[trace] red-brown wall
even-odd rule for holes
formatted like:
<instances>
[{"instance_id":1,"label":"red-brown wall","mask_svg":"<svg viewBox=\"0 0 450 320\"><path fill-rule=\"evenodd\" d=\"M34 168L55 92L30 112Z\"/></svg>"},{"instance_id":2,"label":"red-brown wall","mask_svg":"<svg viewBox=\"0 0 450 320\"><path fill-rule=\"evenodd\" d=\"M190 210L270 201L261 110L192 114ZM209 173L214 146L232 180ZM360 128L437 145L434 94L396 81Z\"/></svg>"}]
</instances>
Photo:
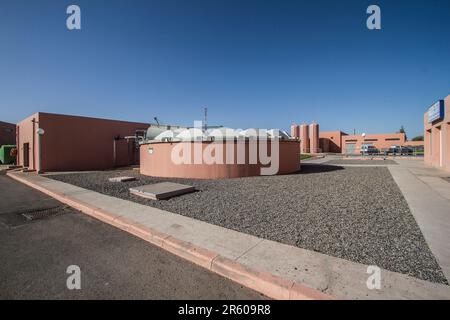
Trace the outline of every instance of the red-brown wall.
<instances>
[{"instance_id":1,"label":"red-brown wall","mask_svg":"<svg viewBox=\"0 0 450 320\"><path fill-rule=\"evenodd\" d=\"M45 113L37 113L21 121L17 126L18 164L23 166L23 149L24 143L28 142L30 146L30 163L29 168L33 170L48 171L95 170L109 169L114 167L139 163L139 153L132 148L134 141L116 140L116 158L114 162L114 137L118 136L122 137L134 135L136 130L146 130L150 124L74 116ZM41 138L41 153L42 165L39 164L39 137L35 132L37 128L42 128L45 132ZM38 122L33 125L32 119Z\"/></svg>"},{"instance_id":2,"label":"red-brown wall","mask_svg":"<svg viewBox=\"0 0 450 320\"><path fill-rule=\"evenodd\" d=\"M347 134L343 132L338 130L339 131L321 131L319 132L320 148L323 152L328 153L341 153L342 151L342 137L347 135Z\"/></svg>"},{"instance_id":3,"label":"red-brown wall","mask_svg":"<svg viewBox=\"0 0 450 320\"><path fill-rule=\"evenodd\" d=\"M16 125L14 124L0 121L0 146L3 145L14 145L16 140Z\"/></svg>"}]
</instances>

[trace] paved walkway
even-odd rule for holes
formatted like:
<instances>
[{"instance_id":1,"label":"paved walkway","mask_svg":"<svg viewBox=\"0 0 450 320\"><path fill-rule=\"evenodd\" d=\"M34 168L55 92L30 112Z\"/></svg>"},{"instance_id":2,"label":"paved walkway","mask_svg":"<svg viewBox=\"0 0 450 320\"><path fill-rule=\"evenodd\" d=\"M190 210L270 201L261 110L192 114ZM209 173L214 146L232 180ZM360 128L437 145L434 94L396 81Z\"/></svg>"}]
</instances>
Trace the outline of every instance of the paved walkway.
<instances>
[{"instance_id":1,"label":"paved walkway","mask_svg":"<svg viewBox=\"0 0 450 320\"><path fill-rule=\"evenodd\" d=\"M213 253L208 261L202 258L195 262L218 273L229 277L238 282L245 278L245 284L257 290L262 288L258 282L263 274L266 281L262 287L269 287L269 292L280 289L272 286L273 276L285 279L283 283L292 288L298 285L315 289L338 298L361 299L450 299L450 286L432 283L382 269L382 290L368 290L366 283L368 277L367 266L303 249L259 238L151 207L101 194L30 173L9 173L14 177L45 192L54 194L88 213L96 211L115 218L110 223L114 225L123 220L131 221L128 231L135 232L132 223L147 227L166 235L162 238L154 235L149 241L181 256L195 256L204 249ZM178 247L164 243L168 239L181 241ZM261 273L254 273L249 270L256 270ZM236 269L242 272L236 274Z\"/></svg>"},{"instance_id":2,"label":"paved walkway","mask_svg":"<svg viewBox=\"0 0 450 320\"><path fill-rule=\"evenodd\" d=\"M408 160L398 159L399 166L390 166L389 169L393 177L403 194L431 250L435 256L443 271L448 281L450 282L450 183L441 178L450 176L450 174L438 169L424 165L422 161L416 160Z\"/></svg>"}]
</instances>

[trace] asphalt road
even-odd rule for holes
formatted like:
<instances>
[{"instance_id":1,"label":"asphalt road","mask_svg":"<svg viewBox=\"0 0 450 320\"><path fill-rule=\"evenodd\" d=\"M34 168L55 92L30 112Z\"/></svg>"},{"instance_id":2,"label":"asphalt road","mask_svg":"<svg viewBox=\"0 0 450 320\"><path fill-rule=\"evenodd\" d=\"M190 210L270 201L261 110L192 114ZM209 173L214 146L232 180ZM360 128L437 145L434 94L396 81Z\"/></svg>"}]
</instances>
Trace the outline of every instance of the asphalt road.
<instances>
[{"instance_id":1,"label":"asphalt road","mask_svg":"<svg viewBox=\"0 0 450 320\"><path fill-rule=\"evenodd\" d=\"M142 240L76 211L43 194L2 175L0 179L0 299L260 299L264 297L259 294L155 247ZM67 278L71 275L65 272L70 265L78 265L81 271L81 290L69 290L66 285ZM30 217L36 220L29 220L21 214L25 212Z\"/></svg>"}]
</instances>

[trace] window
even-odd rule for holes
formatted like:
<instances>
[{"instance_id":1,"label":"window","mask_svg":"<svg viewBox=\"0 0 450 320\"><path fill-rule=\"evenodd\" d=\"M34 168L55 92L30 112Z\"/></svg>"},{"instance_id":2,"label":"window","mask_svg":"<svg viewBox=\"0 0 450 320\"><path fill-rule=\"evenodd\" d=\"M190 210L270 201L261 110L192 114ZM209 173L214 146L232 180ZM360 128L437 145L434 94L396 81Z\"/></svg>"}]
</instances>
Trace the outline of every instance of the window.
<instances>
[{"instance_id":1,"label":"window","mask_svg":"<svg viewBox=\"0 0 450 320\"><path fill-rule=\"evenodd\" d=\"M386 138L385 141L398 141L401 139L399 138Z\"/></svg>"},{"instance_id":2,"label":"window","mask_svg":"<svg viewBox=\"0 0 450 320\"><path fill-rule=\"evenodd\" d=\"M345 142L357 142L357 140L355 139L348 139L350 140L345 140Z\"/></svg>"},{"instance_id":3,"label":"window","mask_svg":"<svg viewBox=\"0 0 450 320\"><path fill-rule=\"evenodd\" d=\"M364 141L370 142L371 141L378 141L378 139L365 139Z\"/></svg>"}]
</instances>

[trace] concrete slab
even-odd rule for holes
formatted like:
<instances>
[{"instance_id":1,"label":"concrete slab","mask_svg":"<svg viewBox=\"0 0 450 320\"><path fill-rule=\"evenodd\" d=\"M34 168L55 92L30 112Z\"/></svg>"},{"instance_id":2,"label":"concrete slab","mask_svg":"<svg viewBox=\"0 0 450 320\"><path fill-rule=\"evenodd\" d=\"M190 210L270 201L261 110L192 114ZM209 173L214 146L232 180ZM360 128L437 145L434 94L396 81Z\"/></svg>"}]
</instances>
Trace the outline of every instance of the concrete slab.
<instances>
[{"instance_id":1,"label":"concrete slab","mask_svg":"<svg viewBox=\"0 0 450 320\"><path fill-rule=\"evenodd\" d=\"M130 188L130 193L142 197L154 200L166 199L195 191L195 187L171 182L162 182L153 184Z\"/></svg>"},{"instance_id":2,"label":"concrete slab","mask_svg":"<svg viewBox=\"0 0 450 320\"><path fill-rule=\"evenodd\" d=\"M109 178L108 181L111 182L124 182L135 181L136 179L136 177L126 176L119 176L121 177L117 177Z\"/></svg>"},{"instance_id":3,"label":"concrete slab","mask_svg":"<svg viewBox=\"0 0 450 320\"><path fill-rule=\"evenodd\" d=\"M397 167L391 166L389 169L393 177L403 194L410 208L411 212L416 220L432 252L435 256L448 281L450 282L450 243L449 239L450 229L450 201L436 190L436 177L420 177L416 176L406 167ZM422 169L421 172L422 175L427 172ZM423 181L424 179L428 184Z\"/></svg>"}]
</instances>

